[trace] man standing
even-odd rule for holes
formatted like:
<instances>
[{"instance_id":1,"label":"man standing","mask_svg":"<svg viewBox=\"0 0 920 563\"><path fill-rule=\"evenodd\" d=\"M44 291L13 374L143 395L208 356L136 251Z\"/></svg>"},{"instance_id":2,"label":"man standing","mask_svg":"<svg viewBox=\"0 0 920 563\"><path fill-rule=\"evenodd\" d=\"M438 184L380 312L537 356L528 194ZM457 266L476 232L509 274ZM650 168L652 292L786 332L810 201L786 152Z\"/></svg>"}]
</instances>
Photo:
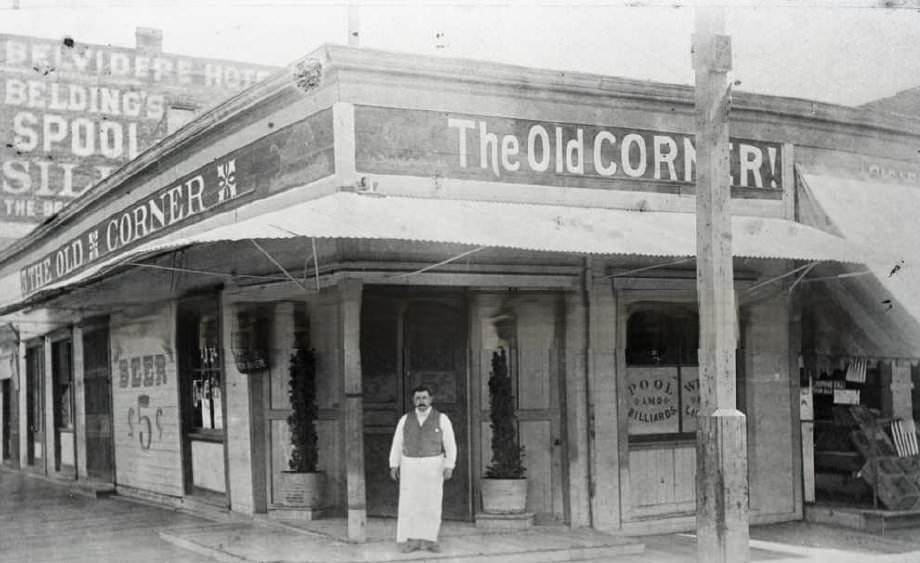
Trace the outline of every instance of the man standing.
<instances>
[{"instance_id":1,"label":"man standing","mask_svg":"<svg viewBox=\"0 0 920 563\"><path fill-rule=\"evenodd\" d=\"M405 543L401 551L409 552L424 548L439 553L438 535L441 521L443 490L443 481L451 478L456 463L457 449L452 425L448 417L431 407L432 392L426 385L420 385L413 390L414 409L400 418L394 434L389 457L391 479L399 481L400 487L398 508L397 543Z\"/></svg>"}]
</instances>

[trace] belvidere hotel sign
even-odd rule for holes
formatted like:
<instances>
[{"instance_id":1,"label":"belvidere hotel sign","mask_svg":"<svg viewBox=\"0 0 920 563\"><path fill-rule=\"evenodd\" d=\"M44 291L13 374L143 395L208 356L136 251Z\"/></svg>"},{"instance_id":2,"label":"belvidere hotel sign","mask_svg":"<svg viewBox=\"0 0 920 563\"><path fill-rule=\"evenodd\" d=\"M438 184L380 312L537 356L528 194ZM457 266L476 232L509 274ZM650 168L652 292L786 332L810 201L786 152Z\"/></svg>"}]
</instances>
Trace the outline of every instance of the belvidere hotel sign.
<instances>
[{"instance_id":1,"label":"belvidere hotel sign","mask_svg":"<svg viewBox=\"0 0 920 563\"><path fill-rule=\"evenodd\" d=\"M37 222L50 215L168 133L167 120L170 105L176 98L186 104L207 106L266 77L269 71L264 68L107 46L82 44L69 40L56 41L0 34L0 129L4 143L0 150L0 220Z\"/></svg>"}]
</instances>

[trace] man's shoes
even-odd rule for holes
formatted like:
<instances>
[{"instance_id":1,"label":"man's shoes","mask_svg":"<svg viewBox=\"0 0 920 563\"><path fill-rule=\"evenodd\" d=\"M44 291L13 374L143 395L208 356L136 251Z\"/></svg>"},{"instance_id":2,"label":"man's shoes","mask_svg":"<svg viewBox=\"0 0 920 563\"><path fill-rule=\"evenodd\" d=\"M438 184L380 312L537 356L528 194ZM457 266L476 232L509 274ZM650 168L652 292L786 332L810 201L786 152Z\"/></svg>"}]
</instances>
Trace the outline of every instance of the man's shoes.
<instances>
[{"instance_id":1,"label":"man's shoes","mask_svg":"<svg viewBox=\"0 0 920 563\"><path fill-rule=\"evenodd\" d=\"M425 546L428 551L436 553L440 553L441 552L441 548L438 542L434 541L427 541Z\"/></svg>"},{"instance_id":2,"label":"man's shoes","mask_svg":"<svg viewBox=\"0 0 920 563\"><path fill-rule=\"evenodd\" d=\"M419 543L417 540L409 539L402 547L400 551L403 553L408 553L416 551L420 549Z\"/></svg>"}]
</instances>

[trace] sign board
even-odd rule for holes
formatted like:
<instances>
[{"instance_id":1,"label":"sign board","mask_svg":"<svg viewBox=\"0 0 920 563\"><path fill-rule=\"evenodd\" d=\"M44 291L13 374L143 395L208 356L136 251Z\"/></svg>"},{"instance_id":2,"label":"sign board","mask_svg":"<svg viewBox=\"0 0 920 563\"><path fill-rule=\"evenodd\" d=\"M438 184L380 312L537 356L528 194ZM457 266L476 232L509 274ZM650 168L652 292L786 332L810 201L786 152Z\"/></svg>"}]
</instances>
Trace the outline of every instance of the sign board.
<instances>
[{"instance_id":1,"label":"sign board","mask_svg":"<svg viewBox=\"0 0 920 563\"><path fill-rule=\"evenodd\" d=\"M69 39L53 40L0 33L0 192L0 222L38 223L57 212L61 207L169 133L167 123L171 106L201 111L267 77L273 68L104 45L83 44Z\"/></svg>"},{"instance_id":2,"label":"sign board","mask_svg":"<svg viewBox=\"0 0 920 563\"><path fill-rule=\"evenodd\" d=\"M668 434L680 432L678 394L680 390L677 367L629 367L627 371L627 387L629 395L628 420L628 431L630 435L659 434Z\"/></svg>"},{"instance_id":3,"label":"sign board","mask_svg":"<svg viewBox=\"0 0 920 563\"><path fill-rule=\"evenodd\" d=\"M113 316L111 326L112 417L117 481L121 484L169 495L181 495L183 491L179 413L176 397L179 391L176 352L171 346L174 322L168 307L160 312L146 316L134 317L119 312Z\"/></svg>"},{"instance_id":4,"label":"sign board","mask_svg":"<svg viewBox=\"0 0 920 563\"><path fill-rule=\"evenodd\" d=\"M52 284L64 280L93 265L181 227L196 223L213 214L235 208L247 202L293 187L304 185L334 173L332 109L327 109L227 154L139 199L134 200L20 270L20 286L24 297Z\"/></svg>"},{"instance_id":5,"label":"sign board","mask_svg":"<svg viewBox=\"0 0 920 563\"><path fill-rule=\"evenodd\" d=\"M666 191L678 192L695 182L695 140L693 134L623 127L612 124L589 124L540 121L428 111L359 106L355 108L356 136L356 167L360 172L453 178L599 189L644 189L639 183L656 184ZM782 197L781 143L732 138L731 155L731 185L760 192L760 196L772 199ZM632 188L610 180L633 182Z\"/></svg>"}]
</instances>

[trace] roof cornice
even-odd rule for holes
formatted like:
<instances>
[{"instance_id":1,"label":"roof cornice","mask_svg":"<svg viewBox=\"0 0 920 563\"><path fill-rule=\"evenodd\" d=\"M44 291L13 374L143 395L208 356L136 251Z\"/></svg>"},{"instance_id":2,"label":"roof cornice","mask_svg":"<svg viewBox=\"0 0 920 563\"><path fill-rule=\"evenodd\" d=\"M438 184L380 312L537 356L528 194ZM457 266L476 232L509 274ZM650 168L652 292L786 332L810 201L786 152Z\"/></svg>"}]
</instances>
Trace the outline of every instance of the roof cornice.
<instances>
[{"instance_id":1,"label":"roof cornice","mask_svg":"<svg viewBox=\"0 0 920 563\"><path fill-rule=\"evenodd\" d=\"M388 76L425 77L448 81L507 87L538 92L565 95L575 94L607 98L630 99L680 105L692 108L694 101L694 86L614 77L589 73L542 69L469 59L436 57L329 45L327 49L330 64L342 72L350 71L381 74ZM920 135L920 119L861 107L852 107L799 98L763 95L739 91L732 91L732 111L740 113L748 112L872 129L900 135Z\"/></svg>"},{"instance_id":2,"label":"roof cornice","mask_svg":"<svg viewBox=\"0 0 920 563\"><path fill-rule=\"evenodd\" d=\"M273 74L268 78L210 109L121 167L26 236L0 251L0 263L6 262L37 244L102 200L115 194L120 186L156 165L161 158L185 147L206 135L216 125L230 120L256 105L297 87L292 73L302 61L318 61L323 67L324 83L334 74L346 82L349 75L358 74L425 79L535 92L543 97L557 95L561 98L572 95L676 105L692 111L694 96L693 86L613 77L596 74L544 69L467 59L419 55L333 45L324 45ZM742 118L760 115L823 123L844 128L862 128L874 132L903 136L920 136L920 119L866 108L844 106L796 98L771 96L734 91L732 95L732 111Z\"/></svg>"}]
</instances>

